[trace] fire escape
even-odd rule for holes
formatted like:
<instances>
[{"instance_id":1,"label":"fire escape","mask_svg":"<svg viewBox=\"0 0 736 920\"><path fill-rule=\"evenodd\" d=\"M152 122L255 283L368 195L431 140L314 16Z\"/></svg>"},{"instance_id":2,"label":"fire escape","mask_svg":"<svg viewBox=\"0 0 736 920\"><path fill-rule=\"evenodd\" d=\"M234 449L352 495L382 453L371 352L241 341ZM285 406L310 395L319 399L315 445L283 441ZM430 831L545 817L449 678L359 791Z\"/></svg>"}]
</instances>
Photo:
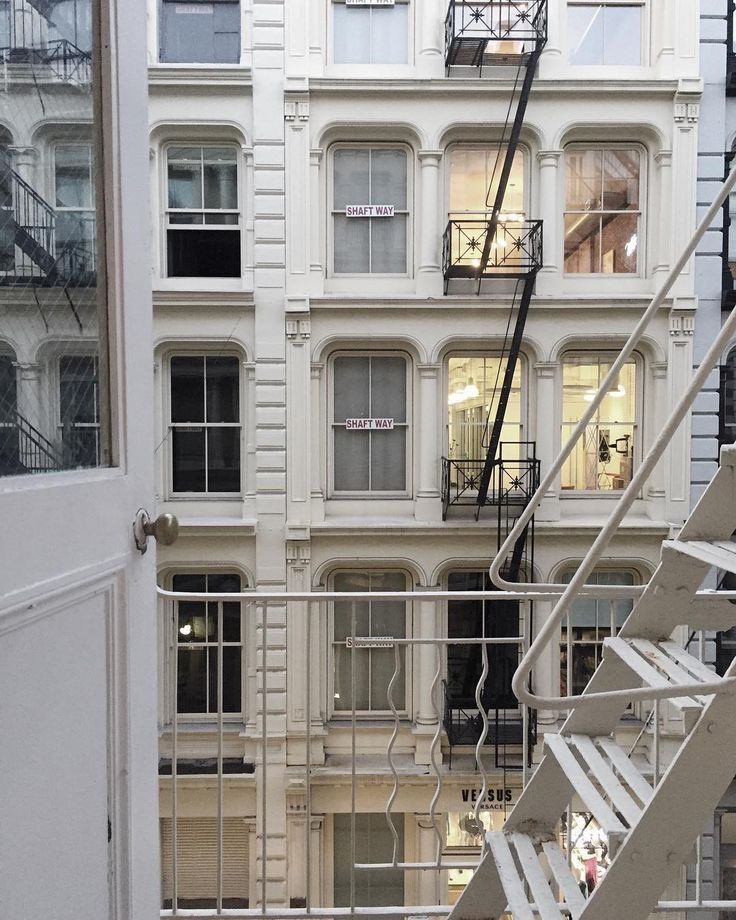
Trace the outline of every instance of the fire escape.
<instances>
[{"instance_id":1,"label":"fire escape","mask_svg":"<svg viewBox=\"0 0 736 920\"><path fill-rule=\"evenodd\" d=\"M0 13L0 64L3 80L6 84L10 78L9 68L25 69L34 81L52 81L85 88L91 84L91 57L90 52L79 47L75 36L64 35L65 27L57 25L54 18L58 0L10 0Z\"/></svg>"},{"instance_id":2,"label":"fire escape","mask_svg":"<svg viewBox=\"0 0 736 920\"><path fill-rule=\"evenodd\" d=\"M494 75L512 82L507 114L483 214L466 220L450 217L443 237L443 268L445 293L509 293L510 305L500 369L485 420L481 444L485 456L468 459L443 457L443 519L453 514L453 506L474 506L476 521L485 505L495 510L498 546L504 541L537 488L541 472L534 442L502 440L527 318L537 274L542 265L542 222L503 209L538 62L546 41L547 0L490 0L486 3L450 0L445 25L445 62L448 75L472 68L481 76L491 68ZM496 766L507 766L515 761L507 756L507 747L521 746L523 728L518 708L507 701L503 685L511 684L495 674L488 677L481 696L483 707L495 716L486 741L496 745ZM480 728L475 701L453 693L445 686L444 723L450 746L477 742ZM533 518L515 543L503 572L510 581L527 581L533 570ZM533 731L533 717L526 730Z\"/></svg>"}]
</instances>

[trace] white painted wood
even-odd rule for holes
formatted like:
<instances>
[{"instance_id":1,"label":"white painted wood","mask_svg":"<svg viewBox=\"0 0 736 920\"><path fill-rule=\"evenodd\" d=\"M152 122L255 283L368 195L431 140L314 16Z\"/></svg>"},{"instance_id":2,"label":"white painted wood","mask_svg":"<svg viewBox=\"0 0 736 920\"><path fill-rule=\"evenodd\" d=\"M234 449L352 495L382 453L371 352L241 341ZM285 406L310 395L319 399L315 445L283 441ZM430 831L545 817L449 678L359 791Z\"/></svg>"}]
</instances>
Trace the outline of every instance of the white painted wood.
<instances>
[{"instance_id":1,"label":"white painted wood","mask_svg":"<svg viewBox=\"0 0 736 920\"><path fill-rule=\"evenodd\" d=\"M505 894L508 900L508 907L516 920L534 920L534 915L524 890L523 884L518 872L510 846L503 832L489 832L487 838L500 878Z\"/></svg>"},{"instance_id":2,"label":"white painted wood","mask_svg":"<svg viewBox=\"0 0 736 920\"><path fill-rule=\"evenodd\" d=\"M570 740L578 750L589 767L593 775L618 811L622 813L627 823L631 826L637 822L641 810L636 804L617 778L614 772L595 746L594 742L589 736L581 735L573 735Z\"/></svg>"},{"instance_id":3,"label":"white painted wood","mask_svg":"<svg viewBox=\"0 0 736 920\"><path fill-rule=\"evenodd\" d=\"M555 734L547 734L545 738L546 747L553 755L565 773L586 806L593 814L596 820L609 838L615 840L626 835L627 829L622 823L608 804L603 798L587 775L562 736Z\"/></svg>"},{"instance_id":4,"label":"white painted wood","mask_svg":"<svg viewBox=\"0 0 736 920\"><path fill-rule=\"evenodd\" d=\"M637 796L643 804L647 803L653 794L653 790L626 754L611 737L598 737L594 740L606 753L613 766L629 787Z\"/></svg>"},{"instance_id":5,"label":"white painted wood","mask_svg":"<svg viewBox=\"0 0 736 920\"><path fill-rule=\"evenodd\" d=\"M511 836L511 840L516 850L525 877L530 889L533 901L542 920L560 920L561 914L554 896L540 864L537 853L531 839L525 834L516 833Z\"/></svg>"},{"instance_id":6,"label":"white painted wood","mask_svg":"<svg viewBox=\"0 0 736 920\"><path fill-rule=\"evenodd\" d=\"M547 841L541 845L551 871L563 894L565 902L574 920L577 920L585 906L586 900L583 896L576 881L572 875L566 858L555 841Z\"/></svg>"}]
</instances>

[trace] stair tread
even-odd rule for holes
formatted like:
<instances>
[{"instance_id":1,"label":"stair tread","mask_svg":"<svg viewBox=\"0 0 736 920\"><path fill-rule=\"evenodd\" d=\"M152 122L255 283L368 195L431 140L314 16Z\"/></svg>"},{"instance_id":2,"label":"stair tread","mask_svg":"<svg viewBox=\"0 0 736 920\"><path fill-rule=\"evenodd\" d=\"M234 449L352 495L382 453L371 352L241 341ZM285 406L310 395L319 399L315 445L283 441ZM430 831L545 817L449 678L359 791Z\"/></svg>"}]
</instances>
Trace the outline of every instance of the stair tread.
<instances>
[{"instance_id":1,"label":"stair tread","mask_svg":"<svg viewBox=\"0 0 736 920\"><path fill-rule=\"evenodd\" d=\"M675 642L669 640L660 643L661 647L666 651L668 655L679 663L695 677L703 680L712 681L717 678L716 672L710 669L706 665Z\"/></svg>"},{"instance_id":2,"label":"stair tread","mask_svg":"<svg viewBox=\"0 0 736 920\"><path fill-rule=\"evenodd\" d=\"M708 541L704 540L687 541L681 540L674 540L671 544L674 548L707 564L736 574L736 542L723 540Z\"/></svg>"},{"instance_id":3,"label":"stair tread","mask_svg":"<svg viewBox=\"0 0 736 920\"><path fill-rule=\"evenodd\" d=\"M627 829L606 801L585 772L563 737L557 734L546 734L545 743L548 749L560 766L582 800L593 815L600 826L609 837L627 834Z\"/></svg>"},{"instance_id":4,"label":"stair tread","mask_svg":"<svg viewBox=\"0 0 736 920\"><path fill-rule=\"evenodd\" d=\"M682 664L670 656L662 643L658 644L646 639L631 638L627 640L633 647L648 660L652 662L663 671L676 684L692 683L703 680L702 676L694 674L691 670L686 669ZM696 696L692 697L699 702L705 702L706 696ZM712 680L715 675L711 674L707 679ZM690 657L687 652L683 652L685 656Z\"/></svg>"},{"instance_id":5,"label":"stair tread","mask_svg":"<svg viewBox=\"0 0 736 920\"><path fill-rule=\"evenodd\" d=\"M660 672L631 644L630 640L618 637L604 639L604 649L610 649L651 687L659 687L674 686L673 682ZM689 696L672 698L672 703L682 710L695 709L701 709L700 701Z\"/></svg>"},{"instance_id":6,"label":"stair tread","mask_svg":"<svg viewBox=\"0 0 736 920\"><path fill-rule=\"evenodd\" d=\"M596 737L596 742L605 750L611 762L617 771L623 778L629 787L637 796L643 804L647 803L653 795L653 789L627 755L611 737Z\"/></svg>"},{"instance_id":7,"label":"stair tread","mask_svg":"<svg viewBox=\"0 0 736 920\"><path fill-rule=\"evenodd\" d=\"M549 917L553 920L560 920L561 913L541 866L532 840L526 835L519 833L514 833L511 838L515 848L525 877L528 883L531 894L540 916L545 920Z\"/></svg>"},{"instance_id":8,"label":"stair tread","mask_svg":"<svg viewBox=\"0 0 736 920\"><path fill-rule=\"evenodd\" d=\"M487 838L490 848L509 907L514 916L515 920L535 920L534 915L525 893L523 884L519 876L509 843L502 831L488 833Z\"/></svg>"},{"instance_id":9,"label":"stair tread","mask_svg":"<svg viewBox=\"0 0 736 920\"><path fill-rule=\"evenodd\" d=\"M578 886L577 882L572 875L566 857L556 842L548 841L541 845L551 871L561 890L573 920L577 920L585 906L586 901Z\"/></svg>"},{"instance_id":10,"label":"stair tread","mask_svg":"<svg viewBox=\"0 0 736 920\"><path fill-rule=\"evenodd\" d=\"M626 790L617 777L612 768L598 749L593 738L586 735L572 735L570 740L578 750L583 757L593 774L612 802L630 826L634 825L640 817L641 809Z\"/></svg>"}]
</instances>

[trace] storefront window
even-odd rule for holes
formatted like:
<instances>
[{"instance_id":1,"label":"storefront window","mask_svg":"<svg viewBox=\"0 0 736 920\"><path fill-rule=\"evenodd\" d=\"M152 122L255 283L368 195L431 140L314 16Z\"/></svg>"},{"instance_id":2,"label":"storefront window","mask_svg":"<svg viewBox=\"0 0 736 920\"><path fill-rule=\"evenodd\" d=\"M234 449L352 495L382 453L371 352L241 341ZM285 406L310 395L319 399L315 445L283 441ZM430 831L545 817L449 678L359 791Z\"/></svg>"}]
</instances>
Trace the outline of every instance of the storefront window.
<instances>
[{"instance_id":1,"label":"storefront window","mask_svg":"<svg viewBox=\"0 0 736 920\"><path fill-rule=\"evenodd\" d=\"M367 870L354 870L355 888L355 906L373 907L399 905L404 905L404 871L399 869L371 869ZM355 861L363 864L392 862L394 854L394 839L384 813L355 814ZM345 907L350 905L352 859L351 834L352 814L335 814L333 819L334 837L333 863L334 871L334 907ZM391 816L398 834L397 861L403 861L404 815L399 813Z\"/></svg>"},{"instance_id":2,"label":"storefront window","mask_svg":"<svg viewBox=\"0 0 736 920\"><path fill-rule=\"evenodd\" d=\"M609 389L598 409L574 447L562 470L561 487L566 490L605 491L620 491L627 487L632 477L635 439L637 435L636 412L636 363L631 359L621 370L616 384ZM566 442L590 403L595 397L601 383L609 371L615 357L593 352L566 356L563 360L563 398L562 443Z\"/></svg>"}]
</instances>

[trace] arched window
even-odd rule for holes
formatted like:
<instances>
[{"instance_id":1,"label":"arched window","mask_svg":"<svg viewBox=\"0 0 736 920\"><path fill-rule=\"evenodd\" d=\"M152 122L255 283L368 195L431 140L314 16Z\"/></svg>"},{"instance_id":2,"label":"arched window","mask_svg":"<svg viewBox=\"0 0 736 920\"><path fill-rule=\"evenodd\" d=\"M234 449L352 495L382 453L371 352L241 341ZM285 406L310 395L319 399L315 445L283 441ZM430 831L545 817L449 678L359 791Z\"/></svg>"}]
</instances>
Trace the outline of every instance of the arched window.
<instances>
[{"instance_id":1,"label":"arched window","mask_svg":"<svg viewBox=\"0 0 736 920\"><path fill-rule=\"evenodd\" d=\"M720 369L719 410L719 444L733 444L736 440L736 349L733 349Z\"/></svg>"}]
</instances>

